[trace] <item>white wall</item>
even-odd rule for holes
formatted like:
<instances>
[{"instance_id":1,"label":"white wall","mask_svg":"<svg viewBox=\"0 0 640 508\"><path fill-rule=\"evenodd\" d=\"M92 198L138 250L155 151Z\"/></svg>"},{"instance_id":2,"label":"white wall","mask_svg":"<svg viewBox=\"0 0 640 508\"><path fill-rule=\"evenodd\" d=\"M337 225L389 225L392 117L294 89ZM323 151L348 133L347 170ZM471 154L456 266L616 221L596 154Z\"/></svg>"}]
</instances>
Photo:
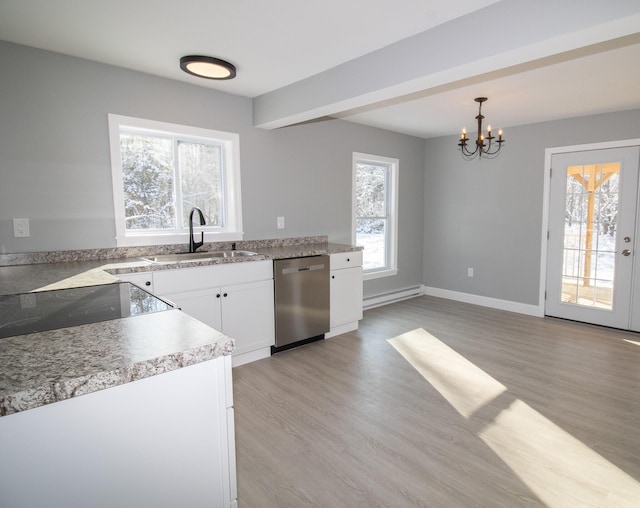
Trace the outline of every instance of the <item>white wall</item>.
<instances>
[{"instance_id":1,"label":"white wall","mask_svg":"<svg viewBox=\"0 0 640 508\"><path fill-rule=\"evenodd\" d=\"M494 160L464 161L457 150L455 136L426 140L424 263L423 279L426 286L532 305L538 305L540 264L545 148L636 138L640 137L640 110L634 110L509 128L505 130L506 141L500 156ZM467 277L467 267L474 267L474 278Z\"/></svg>"},{"instance_id":2,"label":"white wall","mask_svg":"<svg viewBox=\"0 0 640 508\"><path fill-rule=\"evenodd\" d=\"M422 273L424 143L422 139L331 119L270 131L252 127L252 103L250 99L93 62L0 41L0 112L0 253L115 247L115 238L107 124L107 113L119 114L239 133L241 164L245 239L255 239L328 234L330 242L351 243L351 164L353 151L377 154L400 159L400 247L398 276L365 284L365 292L379 292L421 283ZM31 238L13 238L12 217L30 218ZM276 216L286 216L286 230L276 230Z\"/></svg>"}]
</instances>

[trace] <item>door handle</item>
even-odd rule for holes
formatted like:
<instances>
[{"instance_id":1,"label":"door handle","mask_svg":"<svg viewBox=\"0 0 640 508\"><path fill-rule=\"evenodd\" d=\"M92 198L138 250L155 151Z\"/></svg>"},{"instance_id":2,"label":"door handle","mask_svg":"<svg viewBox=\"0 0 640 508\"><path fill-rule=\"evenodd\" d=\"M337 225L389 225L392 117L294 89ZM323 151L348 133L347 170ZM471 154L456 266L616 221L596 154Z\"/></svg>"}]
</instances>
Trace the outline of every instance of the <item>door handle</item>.
<instances>
[{"instance_id":1,"label":"door handle","mask_svg":"<svg viewBox=\"0 0 640 508\"><path fill-rule=\"evenodd\" d=\"M624 256L629 256L631 253L632 252L628 249L625 249L620 253Z\"/></svg>"}]
</instances>

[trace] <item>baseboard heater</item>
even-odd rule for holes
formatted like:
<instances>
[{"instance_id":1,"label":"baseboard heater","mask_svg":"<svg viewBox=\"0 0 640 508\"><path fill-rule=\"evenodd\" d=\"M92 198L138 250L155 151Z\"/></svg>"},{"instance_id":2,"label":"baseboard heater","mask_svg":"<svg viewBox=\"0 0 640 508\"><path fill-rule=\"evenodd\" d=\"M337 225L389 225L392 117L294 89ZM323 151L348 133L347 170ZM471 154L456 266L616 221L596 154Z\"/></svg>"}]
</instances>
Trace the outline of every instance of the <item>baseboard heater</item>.
<instances>
[{"instance_id":1,"label":"baseboard heater","mask_svg":"<svg viewBox=\"0 0 640 508\"><path fill-rule=\"evenodd\" d=\"M415 297L424 295L423 294L422 286L420 285L379 294L368 296L363 299L363 309L366 310Z\"/></svg>"}]
</instances>

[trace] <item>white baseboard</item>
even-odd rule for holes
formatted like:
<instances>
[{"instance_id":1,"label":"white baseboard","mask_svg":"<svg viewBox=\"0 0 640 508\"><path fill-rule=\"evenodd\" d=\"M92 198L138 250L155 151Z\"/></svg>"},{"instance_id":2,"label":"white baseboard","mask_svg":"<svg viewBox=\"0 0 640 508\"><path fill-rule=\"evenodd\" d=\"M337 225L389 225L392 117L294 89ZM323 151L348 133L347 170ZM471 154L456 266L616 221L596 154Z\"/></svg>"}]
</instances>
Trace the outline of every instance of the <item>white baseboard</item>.
<instances>
[{"instance_id":1,"label":"white baseboard","mask_svg":"<svg viewBox=\"0 0 640 508\"><path fill-rule=\"evenodd\" d=\"M544 310L536 305L525 304L511 301L476 295L426 286L422 286L422 291L424 295L433 296L481 306L523 314L539 317L544 317Z\"/></svg>"},{"instance_id":2,"label":"white baseboard","mask_svg":"<svg viewBox=\"0 0 640 508\"><path fill-rule=\"evenodd\" d=\"M242 354L236 355L232 357L232 366L235 367L242 365L265 358L271 356L271 347L265 347L257 350Z\"/></svg>"},{"instance_id":3,"label":"white baseboard","mask_svg":"<svg viewBox=\"0 0 640 508\"><path fill-rule=\"evenodd\" d=\"M368 296L363 299L363 309L366 310L396 302L423 295L422 286L416 286L414 287L407 288L386 293Z\"/></svg>"}]
</instances>

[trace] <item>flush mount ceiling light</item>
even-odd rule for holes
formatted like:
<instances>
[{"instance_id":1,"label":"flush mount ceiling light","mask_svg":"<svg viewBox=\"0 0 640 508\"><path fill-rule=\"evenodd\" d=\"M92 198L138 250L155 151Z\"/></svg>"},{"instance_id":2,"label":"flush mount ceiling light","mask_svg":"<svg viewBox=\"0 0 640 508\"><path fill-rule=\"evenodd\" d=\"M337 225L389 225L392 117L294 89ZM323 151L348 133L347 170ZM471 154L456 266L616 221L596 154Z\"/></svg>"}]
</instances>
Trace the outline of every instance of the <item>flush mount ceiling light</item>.
<instances>
[{"instance_id":1,"label":"flush mount ceiling light","mask_svg":"<svg viewBox=\"0 0 640 508\"><path fill-rule=\"evenodd\" d=\"M208 79L222 80L233 79L236 75L236 69L234 65L224 60L207 56L193 55L185 56L180 59L180 68L184 71L190 74Z\"/></svg>"},{"instance_id":2,"label":"flush mount ceiling light","mask_svg":"<svg viewBox=\"0 0 640 508\"><path fill-rule=\"evenodd\" d=\"M487 136L484 135L482 129L482 122L485 117L481 114L481 109L483 102L487 101L487 97L479 97L474 100L479 103L479 111L476 117L477 123L477 138L475 141L475 149L471 150L467 146L468 140L465 127L463 129L458 144L462 154L465 159L470 160L477 156L480 158L484 157L489 158L497 156L501 148L503 141L503 131L499 128L497 140L494 143L495 136L492 135L491 125L487 125Z\"/></svg>"}]
</instances>

